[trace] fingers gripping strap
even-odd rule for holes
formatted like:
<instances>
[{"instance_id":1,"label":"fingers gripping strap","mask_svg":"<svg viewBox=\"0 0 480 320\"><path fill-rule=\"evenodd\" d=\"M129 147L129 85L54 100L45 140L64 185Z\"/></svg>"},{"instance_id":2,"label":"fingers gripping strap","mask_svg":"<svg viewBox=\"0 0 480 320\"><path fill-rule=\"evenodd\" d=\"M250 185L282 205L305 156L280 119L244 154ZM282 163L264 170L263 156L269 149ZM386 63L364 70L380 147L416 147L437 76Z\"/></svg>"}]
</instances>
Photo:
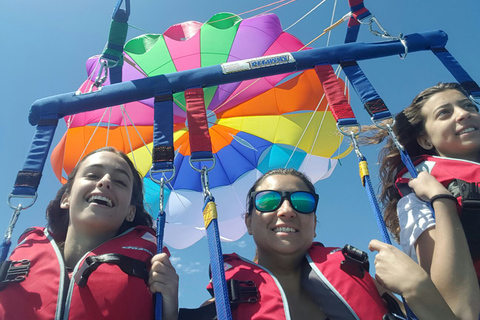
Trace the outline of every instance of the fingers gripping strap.
<instances>
[{"instance_id":1,"label":"fingers gripping strap","mask_svg":"<svg viewBox=\"0 0 480 320\"><path fill-rule=\"evenodd\" d=\"M357 122L355 116L351 107L346 98L335 73L331 65L315 65L315 71L321 83L325 93L333 115L339 124L356 124Z\"/></svg>"},{"instance_id":2,"label":"fingers gripping strap","mask_svg":"<svg viewBox=\"0 0 480 320\"><path fill-rule=\"evenodd\" d=\"M162 93L155 95L154 114L154 121L153 158L153 169L156 170L172 169L174 161L173 129L173 97L171 93Z\"/></svg>"},{"instance_id":3,"label":"fingers gripping strap","mask_svg":"<svg viewBox=\"0 0 480 320\"><path fill-rule=\"evenodd\" d=\"M191 159L210 159L214 156L212 154L212 149L208 126L204 100L203 88L192 88L185 91L185 97L186 101L189 136L191 151Z\"/></svg>"}]
</instances>

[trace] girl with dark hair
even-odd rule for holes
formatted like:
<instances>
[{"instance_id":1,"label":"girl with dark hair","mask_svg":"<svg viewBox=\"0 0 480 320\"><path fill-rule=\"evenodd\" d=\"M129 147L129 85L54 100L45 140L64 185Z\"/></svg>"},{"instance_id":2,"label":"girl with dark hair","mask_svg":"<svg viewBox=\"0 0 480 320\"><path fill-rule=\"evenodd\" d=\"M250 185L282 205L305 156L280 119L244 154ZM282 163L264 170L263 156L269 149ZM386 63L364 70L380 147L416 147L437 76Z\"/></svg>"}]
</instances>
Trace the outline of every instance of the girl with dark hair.
<instances>
[{"instance_id":1,"label":"girl with dark hair","mask_svg":"<svg viewBox=\"0 0 480 320\"><path fill-rule=\"evenodd\" d=\"M318 242L314 242L318 196L313 185L305 175L292 169L276 169L268 172L254 183L247 195L247 212L245 218L248 233L253 236L257 249L257 261L253 262L234 254L224 255L224 262L226 278L233 290L232 314L234 320L247 319L323 319L360 319L371 320L390 319L384 298L394 305L393 298L387 294L380 296L387 291L376 284L368 272L368 263L366 254L352 247L336 248L327 248ZM426 273L408 257L396 248L373 240L369 249L379 251L375 263L377 267L377 276L384 287L404 295L419 319L456 319ZM213 315L205 316L213 304L206 303L197 312L185 314L180 308L180 319L213 319Z\"/></svg>"},{"instance_id":2,"label":"girl with dark hair","mask_svg":"<svg viewBox=\"0 0 480 320\"><path fill-rule=\"evenodd\" d=\"M384 207L384 219L388 228L400 243L404 252L417 261L429 275L442 295L456 315L461 319L478 319L480 308L480 296L477 277L480 273L479 206L473 206L467 210L460 205L472 200L462 193L462 189L473 187L471 196L478 193L478 187L474 187L480 179L480 116L478 108L458 83L440 83L423 91L413 100L412 104L396 116L392 128L399 141L413 160L419 173L418 178L412 179L403 166L400 154L388 132L372 126L364 130L372 135L363 139L371 145L387 140L379 155L380 167L381 192L379 197ZM428 203L429 201L435 212L435 220Z\"/></svg>"},{"instance_id":3,"label":"girl with dark hair","mask_svg":"<svg viewBox=\"0 0 480 320\"><path fill-rule=\"evenodd\" d=\"M151 260L156 250L156 241L151 218L145 210L143 203L143 186L141 177L127 156L110 146L94 151L83 158L69 176L66 184L62 186L47 208L48 228L31 228L22 235L19 244L10 257L13 266L20 265L29 268L23 281L7 283L0 291L0 319L154 319L152 292L162 292L165 298L164 319L177 319L178 277L165 254L156 256L163 264L151 269ZM168 285L159 287L153 282L148 283L148 276L154 272L169 280Z\"/></svg>"}]
</instances>

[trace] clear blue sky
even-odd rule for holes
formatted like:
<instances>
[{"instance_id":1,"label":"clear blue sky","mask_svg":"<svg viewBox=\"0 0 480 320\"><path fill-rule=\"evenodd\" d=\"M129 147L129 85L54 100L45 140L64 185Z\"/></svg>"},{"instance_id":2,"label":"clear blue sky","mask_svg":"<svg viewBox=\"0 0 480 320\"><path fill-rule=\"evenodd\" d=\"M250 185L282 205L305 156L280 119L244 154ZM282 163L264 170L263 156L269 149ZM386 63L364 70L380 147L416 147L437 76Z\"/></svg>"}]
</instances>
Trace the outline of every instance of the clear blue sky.
<instances>
[{"instance_id":1,"label":"clear blue sky","mask_svg":"<svg viewBox=\"0 0 480 320\"><path fill-rule=\"evenodd\" d=\"M0 4L1 38L0 57L2 64L2 76L0 80L0 94L3 114L0 118L0 134L2 179L0 194L6 200L12 188L17 171L20 170L34 132L27 119L30 106L36 99L76 90L86 77L85 62L90 56L101 53L107 38L111 14L116 0L85 0L73 3L69 1L3 0ZM405 34L442 29L450 36L447 47L476 81L480 81L480 64L474 60L479 56L480 24L477 19L480 3L474 0L453 1L381 0L367 0L366 5L392 35ZM380 238L365 192L359 181L356 156L352 154L342 161L330 178L315 184L321 197L318 214L317 240L329 246L342 246L347 242L366 251L369 239ZM395 56L359 63L391 110L396 113L406 106L419 91L440 81L454 81L450 75L430 52L410 54L404 61ZM217 12L241 13L271 2L264 0L251 1L193 0L176 1L154 0L132 0L129 23L150 33L162 33L171 25L190 20L204 22ZM208 262L206 241L202 240L186 250L172 250L172 259L180 276L180 305L184 307L196 307L208 297L205 287L208 281ZM47 163L39 192L39 198L35 206L22 213L13 236L14 242L23 230L30 226L44 226L44 208L60 186ZM334 0L328 0L324 5L289 31L305 43L320 33L330 22ZM284 29L321 1L298 0L273 12L279 16ZM251 259L254 253L253 243L248 235L236 242L225 244L222 250L226 253L235 251ZM378 147L373 146L362 149L369 162L373 180L376 184L377 171L376 162ZM361 123L370 123L358 99L352 95L352 104ZM5 203L0 218L0 231L5 232L12 211ZM343 43L346 25L342 25L333 32L330 45ZM347 0L338 0L335 21L347 12ZM381 40L371 35L363 28L359 41L372 42ZM315 49L326 45L326 36L312 45ZM144 33L130 28L128 39ZM57 142L65 130L63 123L57 130ZM241 17L252 17L252 13Z\"/></svg>"}]
</instances>

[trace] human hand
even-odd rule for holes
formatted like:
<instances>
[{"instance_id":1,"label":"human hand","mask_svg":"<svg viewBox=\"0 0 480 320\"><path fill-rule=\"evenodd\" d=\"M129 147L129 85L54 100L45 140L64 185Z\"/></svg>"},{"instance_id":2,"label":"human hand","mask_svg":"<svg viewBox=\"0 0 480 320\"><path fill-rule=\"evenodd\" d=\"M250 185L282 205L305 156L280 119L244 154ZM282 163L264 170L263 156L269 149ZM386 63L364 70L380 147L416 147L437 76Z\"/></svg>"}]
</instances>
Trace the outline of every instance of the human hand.
<instances>
[{"instance_id":1,"label":"human hand","mask_svg":"<svg viewBox=\"0 0 480 320\"><path fill-rule=\"evenodd\" d=\"M410 180L408 184L410 188L412 188L417 196L424 201L428 201L434 196L440 194L451 194L441 183L437 181L435 177L426 172L420 172L417 178Z\"/></svg>"},{"instance_id":2,"label":"human hand","mask_svg":"<svg viewBox=\"0 0 480 320\"><path fill-rule=\"evenodd\" d=\"M148 282L149 288L152 293L161 293L163 302L163 319L177 319L178 315L178 290L179 278L174 267L171 263L167 254L165 253L161 253L154 256L151 261L152 265L150 270Z\"/></svg>"},{"instance_id":3,"label":"human hand","mask_svg":"<svg viewBox=\"0 0 480 320\"><path fill-rule=\"evenodd\" d=\"M369 242L369 251L378 251L374 261L376 273L375 278L379 284L388 290L401 295L409 295L412 291L416 291L419 285L420 285L425 281L429 281L427 273L408 256L397 248L393 246L374 239Z\"/></svg>"}]
</instances>

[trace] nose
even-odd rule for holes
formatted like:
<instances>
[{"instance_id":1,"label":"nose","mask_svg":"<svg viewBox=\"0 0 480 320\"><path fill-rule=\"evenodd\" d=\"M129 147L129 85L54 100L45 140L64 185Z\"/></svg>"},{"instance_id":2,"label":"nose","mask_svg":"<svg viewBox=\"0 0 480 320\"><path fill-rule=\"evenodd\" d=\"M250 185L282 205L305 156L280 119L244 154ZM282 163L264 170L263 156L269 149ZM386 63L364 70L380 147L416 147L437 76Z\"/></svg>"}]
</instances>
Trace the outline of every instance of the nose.
<instances>
[{"instance_id":1,"label":"nose","mask_svg":"<svg viewBox=\"0 0 480 320\"><path fill-rule=\"evenodd\" d=\"M109 174L105 174L97 183L97 187L100 188L102 188L111 189L112 185L111 184L111 178Z\"/></svg>"},{"instance_id":2,"label":"nose","mask_svg":"<svg viewBox=\"0 0 480 320\"><path fill-rule=\"evenodd\" d=\"M462 121L462 120L470 118L471 114L470 111L466 110L465 109L460 107L456 107L457 118L456 116L457 121Z\"/></svg>"},{"instance_id":3,"label":"nose","mask_svg":"<svg viewBox=\"0 0 480 320\"><path fill-rule=\"evenodd\" d=\"M277 216L281 216L287 218L293 218L297 213L291 205L289 201L287 199L283 199L283 203L281 205L277 210Z\"/></svg>"}]
</instances>

